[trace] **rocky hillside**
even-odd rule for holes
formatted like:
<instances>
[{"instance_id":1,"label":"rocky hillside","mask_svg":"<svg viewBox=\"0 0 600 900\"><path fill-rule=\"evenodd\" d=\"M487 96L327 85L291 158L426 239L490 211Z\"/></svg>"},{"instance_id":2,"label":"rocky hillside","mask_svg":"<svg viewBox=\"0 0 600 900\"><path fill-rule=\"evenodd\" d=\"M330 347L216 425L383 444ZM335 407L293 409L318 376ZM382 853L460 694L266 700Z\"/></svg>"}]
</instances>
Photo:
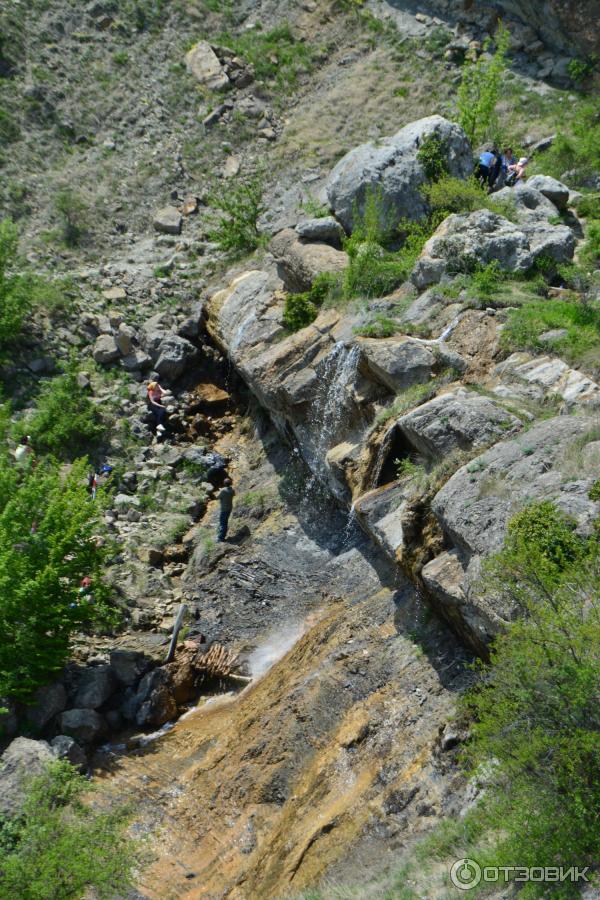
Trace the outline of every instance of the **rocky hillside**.
<instances>
[{"instance_id":1,"label":"rocky hillside","mask_svg":"<svg viewBox=\"0 0 600 900\"><path fill-rule=\"evenodd\" d=\"M398 873L425 834L472 809L483 785L466 779L457 757L471 727L456 703L474 677L470 665L518 616L517 606L481 579L506 542L510 520L534 503L547 503L567 516L582 542L598 534L600 462L600 340L597 169L568 146L589 106L596 35L589 27L592 3L502 4L370 2L92 2L37 0L0 9L0 209L19 226L22 270L55 286L63 300L36 308L2 375L13 424L27 426L43 393L67 364L104 424L104 438L89 450L92 465L112 468L100 482L101 539L110 545L104 583L121 618L118 627L76 635L68 665L31 698L4 701L0 814L11 817L22 802L24 777L58 756L97 776L105 804L130 799L137 832L149 834L150 861L136 876L141 897L283 897L334 884L366 896L445 896L444 873L429 870L411 894ZM526 181L488 195L471 178L479 149L460 124L456 93L466 64L489 61L499 10L511 35L497 110L499 134L533 158ZM237 495L227 543L216 543L217 496L226 468ZM166 387L167 434L157 434L146 404L146 382L153 378ZM179 605L186 605L185 627L173 661L165 660Z\"/></svg>"}]
</instances>

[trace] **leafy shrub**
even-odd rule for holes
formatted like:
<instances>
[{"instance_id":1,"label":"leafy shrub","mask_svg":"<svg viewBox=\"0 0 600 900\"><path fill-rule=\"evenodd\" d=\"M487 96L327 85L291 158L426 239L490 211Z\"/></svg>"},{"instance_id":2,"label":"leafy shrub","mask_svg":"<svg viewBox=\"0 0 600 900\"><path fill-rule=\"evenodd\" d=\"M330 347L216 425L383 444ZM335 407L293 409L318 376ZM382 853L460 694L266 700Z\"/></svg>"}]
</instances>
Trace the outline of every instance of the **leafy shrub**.
<instances>
[{"instance_id":1,"label":"leafy shrub","mask_svg":"<svg viewBox=\"0 0 600 900\"><path fill-rule=\"evenodd\" d=\"M509 604L516 605L522 616L495 640L491 667L484 670L482 679L468 697L467 709L475 718L466 758L474 772L486 771L485 799L477 811L480 825L494 836L494 843L481 864L505 865L518 856L521 865L570 865L576 859L579 866L592 865L600 849L597 820L600 797L600 708L596 700L600 675L600 657L590 650L600 641L600 569L596 545L576 535L571 521L548 502L531 505L510 522L505 548L487 564L487 587ZM529 885L525 896L547 896L548 885ZM557 896L579 896L577 887L566 885Z\"/></svg>"},{"instance_id":2,"label":"leafy shrub","mask_svg":"<svg viewBox=\"0 0 600 900\"><path fill-rule=\"evenodd\" d=\"M18 432L30 434L32 446L39 452L52 454L61 459L71 459L94 448L104 438L105 430L98 409L79 385L74 371L70 371L53 379L44 387L35 411L26 421L19 424Z\"/></svg>"},{"instance_id":3,"label":"leafy shrub","mask_svg":"<svg viewBox=\"0 0 600 900\"><path fill-rule=\"evenodd\" d=\"M472 296L481 297L485 299L492 297L499 289L502 283L506 278L506 273L502 270L498 261L494 260L485 266L477 269L471 277L471 283L469 287L469 294Z\"/></svg>"},{"instance_id":4,"label":"leafy shrub","mask_svg":"<svg viewBox=\"0 0 600 900\"><path fill-rule=\"evenodd\" d=\"M592 75L595 67L595 63L593 59L578 59L576 58L571 60L568 66L569 77L576 83L582 82Z\"/></svg>"},{"instance_id":5,"label":"leafy shrub","mask_svg":"<svg viewBox=\"0 0 600 900\"><path fill-rule=\"evenodd\" d=\"M388 295L406 279L410 271L401 255L388 252L379 243L362 241L354 234L344 245L349 257L349 264L345 271L344 284L344 294L347 299L355 297L370 299Z\"/></svg>"},{"instance_id":6,"label":"leafy shrub","mask_svg":"<svg viewBox=\"0 0 600 900\"><path fill-rule=\"evenodd\" d=\"M87 206L81 196L69 186L58 192L54 200L55 211L60 221L63 241L69 247L75 247L80 245L87 233L88 228L87 224L88 212Z\"/></svg>"},{"instance_id":7,"label":"leafy shrub","mask_svg":"<svg viewBox=\"0 0 600 900\"><path fill-rule=\"evenodd\" d=\"M497 214L513 220L515 216L515 207L510 201L498 200L489 195L474 177L466 180L446 176L431 184L423 187L422 191L428 202L432 211L444 217L452 213L459 214L468 213L483 209L487 209Z\"/></svg>"},{"instance_id":8,"label":"leafy shrub","mask_svg":"<svg viewBox=\"0 0 600 900\"><path fill-rule=\"evenodd\" d=\"M226 192L212 195L209 201L212 206L220 211L222 215L209 219L210 229L207 236L212 241L216 242L223 251L235 255L249 253L258 247L261 242L261 236L258 230L257 222L264 208L262 200L263 194L263 181L260 175L248 180L240 179L229 185Z\"/></svg>"},{"instance_id":9,"label":"leafy shrub","mask_svg":"<svg viewBox=\"0 0 600 900\"><path fill-rule=\"evenodd\" d=\"M593 484L588 493L589 499L595 502L600 501L600 479Z\"/></svg>"},{"instance_id":10,"label":"leafy shrub","mask_svg":"<svg viewBox=\"0 0 600 900\"><path fill-rule=\"evenodd\" d=\"M50 764L43 773L31 780L20 814L0 823L0 893L15 900L76 900L93 892L93 896L103 900L126 895L131 887L131 874L137 855L132 840L126 836L127 816L125 808L103 813L80 798L92 789L90 783L76 772L67 761L57 761Z\"/></svg>"},{"instance_id":11,"label":"leafy shrub","mask_svg":"<svg viewBox=\"0 0 600 900\"><path fill-rule=\"evenodd\" d=\"M465 65L457 96L458 118L459 123L473 146L485 139L495 138L498 131L498 123L496 109L502 91L506 67L505 59L510 40L510 32L501 24L496 32L495 39L496 50L492 56L485 52L476 62ZM488 50L490 42L484 44L484 51Z\"/></svg>"},{"instance_id":12,"label":"leafy shrub","mask_svg":"<svg viewBox=\"0 0 600 900\"><path fill-rule=\"evenodd\" d=\"M417 157L423 168L428 181L435 182L444 176L448 174L448 163L447 159L448 151L446 143L434 132L423 139L420 147L417 153Z\"/></svg>"},{"instance_id":13,"label":"leafy shrub","mask_svg":"<svg viewBox=\"0 0 600 900\"><path fill-rule=\"evenodd\" d=\"M339 278L332 273L320 273L315 279L309 291L295 294L287 294L285 302L283 317L283 324L290 332L294 332L310 324L317 316L320 308L327 299L339 290Z\"/></svg>"},{"instance_id":14,"label":"leafy shrub","mask_svg":"<svg viewBox=\"0 0 600 900\"><path fill-rule=\"evenodd\" d=\"M79 460L65 476L56 469L41 464L26 471L18 470L5 451L0 458L0 620L4 638L0 644L0 695L25 697L63 665L68 653L70 636L75 630L113 621L113 614L108 608L106 590L101 581L106 553L93 538L100 526L98 505L89 502L86 487L87 461ZM77 591L83 576L92 577L94 602L82 600Z\"/></svg>"}]
</instances>

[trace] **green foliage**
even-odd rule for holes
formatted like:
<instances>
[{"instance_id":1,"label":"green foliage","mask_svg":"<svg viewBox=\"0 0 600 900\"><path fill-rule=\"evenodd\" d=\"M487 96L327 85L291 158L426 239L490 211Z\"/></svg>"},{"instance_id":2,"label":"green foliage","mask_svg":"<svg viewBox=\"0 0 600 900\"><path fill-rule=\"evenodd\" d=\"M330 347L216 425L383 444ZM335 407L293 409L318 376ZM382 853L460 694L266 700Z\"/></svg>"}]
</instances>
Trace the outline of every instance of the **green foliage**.
<instances>
[{"instance_id":1,"label":"green foliage","mask_svg":"<svg viewBox=\"0 0 600 900\"><path fill-rule=\"evenodd\" d=\"M448 151L446 143L434 132L424 138L417 153L417 157L423 168L428 181L435 182L444 176L448 174Z\"/></svg>"},{"instance_id":2,"label":"green foliage","mask_svg":"<svg viewBox=\"0 0 600 900\"><path fill-rule=\"evenodd\" d=\"M600 220L593 220L588 223L586 231L586 240L580 252L579 256L580 262L592 268L597 268L600 264Z\"/></svg>"},{"instance_id":3,"label":"green foliage","mask_svg":"<svg viewBox=\"0 0 600 900\"><path fill-rule=\"evenodd\" d=\"M75 463L67 475L41 463L26 470L17 468L6 451L0 457L0 627L3 637L0 647L0 695L25 697L63 665L68 653L70 636L74 631L112 621L113 615L106 602L106 590L101 581L106 553L93 538L100 526L99 505L89 502L86 486L87 465L85 459ZM78 591L83 576L91 576L93 584L93 601L80 598Z\"/></svg>"},{"instance_id":4,"label":"green foliage","mask_svg":"<svg viewBox=\"0 0 600 900\"><path fill-rule=\"evenodd\" d=\"M283 317L283 324L290 332L294 332L310 324L317 317L319 309L327 299L339 292L339 279L334 273L324 273L318 274L308 292L286 295Z\"/></svg>"},{"instance_id":5,"label":"green foliage","mask_svg":"<svg viewBox=\"0 0 600 900\"><path fill-rule=\"evenodd\" d=\"M216 42L229 48L253 66L257 80L269 82L279 89L288 92L296 85L298 74L309 71L313 66L314 51L307 42L296 40L288 24L284 24L264 33L257 28L251 29L237 35L226 32L219 36Z\"/></svg>"},{"instance_id":6,"label":"green foliage","mask_svg":"<svg viewBox=\"0 0 600 900\"><path fill-rule=\"evenodd\" d=\"M464 180L448 176L426 186L422 190L432 211L444 217L452 213L460 214L467 213L482 209L487 209L513 221L515 217L515 206L509 201L498 200L488 194L474 177Z\"/></svg>"},{"instance_id":7,"label":"green foliage","mask_svg":"<svg viewBox=\"0 0 600 900\"><path fill-rule=\"evenodd\" d=\"M452 39L452 35L450 31L443 26L439 25L429 30L424 42L425 47L431 54L438 54L445 48Z\"/></svg>"},{"instance_id":8,"label":"green foliage","mask_svg":"<svg viewBox=\"0 0 600 900\"><path fill-rule=\"evenodd\" d=\"M498 261L494 260L485 266L477 269L471 277L471 283L469 287L469 294L486 299L492 297L499 289L502 283L507 278L506 273L502 270Z\"/></svg>"},{"instance_id":9,"label":"green foliage","mask_svg":"<svg viewBox=\"0 0 600 900\"><path fill-rule=\"evenodd\" d=\"M361 241L359 233L355 232L344 245L350 260L344 276L344 294L347 299L358 297L369 299L386 296L405 281L411 271L401 254L388 252L379 244L373 241Z\"/></svg>"},{"instance_id":10,"label":"green foliage","mask_svg":"<svg viewBox=\"0 0 600 900\"><path fill-rule=\"evenodd\" d=\"M574 534L574 523L547 502L531 505L510 522L505 548L487 564L488 588L521 614L494 643L491 667L468 697L467 710L476 717L466 758L474 772L486 771L486 794L477 812L480 826L494 834L494 847L482 864L506 865L518 858L521 865L592 865L600 849L598 814L600 806L600 707L597 700L600 677L600 657L593 650L600 641L600 568L596 544ZM547 896L548 885L527 885L522 896ZM567 885L557 889L557 896L579 896L575 888Z\"/></svg>"},{"instance_id":11,"label":"green foliage","mask_svg":"<svg viewBox=\"0 0 600 900\"><path fill-rule=\"evenodd\" d=\"M589 499L595 502L600 501L600 479L593 484L588 493Z\"/></svg>"},{"instance_id":12,"label":"green foliage","mask_svg":"<svg viewBox=\"0 0 600 900\"><path fill-rule=\"evenodd\" d=\"M406 389L397 395L392 405L384 409L377 415L376 420L377 425L384 423L390 419L401 415L405 412L425 402L435 396L440 385L440 380L436 379L428 382L414 385Z\"/></svg>"},{"instance_id":13,"label":"green foliage","mask_svg":"<svg viewBox=\"0 0 600 900\"><path fill-rule=\"evenodd\" d=\"M564 128L559 131L551 147L540 155L535 169L559 178L567 171L573 173L569 179L569 185L577 186L587 177L592 175L600 170L600 101L596 98L579 108L568 129Z\"/></svg>"},{"instance_id":14,"label":"green foliage","mask_svg":"<svg viewBox=\"0 0 600 900\"><path fill-rule=\"evenodd\" d=\"M32 415L19 424L18 433L28 433L31 437L31 442L36 452L52 454L60 459L70 460L96 447L105 435L105 429L97 407L78 384L75 371L71 370L46 383L38 400L36 408Z\"/></svg>"},{"instance_id":15,"label":"green foliage","mask_svg":"<svg viewBox=\"0 0 600 900\"><path fill-rule=\"evenodd\" d=\"M423 475L425 470L423 466L416 463L409 458L404 458L402 459L395 459L394 464L396 467L397 479L400 480L404 478L414 478Z\"/></svg>"},{"instance_id":16,"label":"green foliage","mask_svg":"<svg viewBox=\"0 0 600 900\"><path fill-rule=\"evenodd\" d=\"M91 790L89 782L77 773L67 761L55 761L39 776L32 779L20 815L0 823L0 894L15 900L76 900L93 892L94 897L103 900L125 895L131 887L131 874L138 855L130 838L126 836L127 816L124 808L104 813L80 798Z\"/></svg>"},{"instance_id":17,"label":"green foliage","mask_svg":"<svg viewBox=\"0 0 600 900\"><path fill-rule=\"evenodd\" d=\"M498 130L498 122L496 108L501 95L506 68L505 59L510 40L510 32L501 24L495 35L495 51L491 57L485 52L476 62L465 65L457 96L457 104L459 116L459 123L474 146L483 140L496 138ZM484 46L484 51L489 50L489 40Z\"/></svg>"},{"instance_id":18,"label":"green foliage","mask_svg":"<svg viewBox=\"0 0 600 900\"><path fill-rule=\"evenodd\" d=\"M600 342L600 308L597 304L585 303L574 298L572 301L560 299L532 300L519 308L509 310L506 325L502 332L501 343L506 350L538 350L550 346L569 362L581 361L585 354L597 348ZM540 335L553 329L566 329L566 336L560 337L550 343L540 341Z\"/></svg>"},{"instance_id":19,"label":"green foliage","mask_svg":"<svg viewBox=\"0 0 600 900\"><path fill-rule=\"evenodd\" d=\"M600 194L588 194L581 197L577 203L576 207L578 216L580 217L595 219L600 219Z\"/></svg>"},{"instance_id":20,"label":"green foliage","mask_svg":"<svg viewBox=\"0 0 600 900\"><path fill-rule=\"evenodd\" d=\"M354 328L355 333L365 337L376 338L385 338L393 336L400 330L397 322L381 313L378 313L365 324Z\"/></svg>"},{"instance_id":21,"label":"green foliage","mask_svg":"<svg viewBox=\"0 0 600 900\"><path fill-rule=\"evenodd\" d=\"M568 66L569 75L572 80L577 83L584 81L593 74L597 61L591 58L583 59L578 59L576 58L571 60Z\"/></svg>"},{"instance_id":22,"label":"green foliage","mask_svg":"<svg viewBox=\"0 0 600 900\"><path fill-rule=\"evenodd\" d=\"M162 22L168 8L168 4L167 0L121 0L120 5L120 12L124 19L139 31L152 30L157 28Z\"/></svg>"},{"instance_id":23,"label":"green foliage","mask_svg":"<svg viewBox=\"0 0 600 900\"><path fill-rule=\"evenodd\" d=\"M251 252L259 246L261 239L256 223L263 210L263 178L259 175L250 179L239 179L229 184L226 192L212 195L209 201L211 206L220 211L222 215L209 219L208 239L218 244L220 249L232 255L240 255Z\"/></svg>"},{"instance_id":24,"label":"green foliage","mask_svg":"<svg viewBox=\"0 0 600 900\"><path fill-rule=\"evenodd\" d=\"M57 193L54 202L55 211L61 224L62 238L67 247L78 247L87 235L87 225L88 209L82 197L71 187L65 187Z\"/></svg>"}]
</instances>

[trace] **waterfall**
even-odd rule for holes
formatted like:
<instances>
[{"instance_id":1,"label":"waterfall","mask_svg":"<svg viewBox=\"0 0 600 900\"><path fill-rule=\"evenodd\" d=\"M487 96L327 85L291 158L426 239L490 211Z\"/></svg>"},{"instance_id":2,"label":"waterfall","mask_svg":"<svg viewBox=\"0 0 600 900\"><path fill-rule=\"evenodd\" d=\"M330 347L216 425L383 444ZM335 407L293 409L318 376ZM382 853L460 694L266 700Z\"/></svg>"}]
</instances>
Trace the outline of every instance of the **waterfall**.
<instances>
[{"instance_id":1,"label":"waterfall","mask_svg":"<svg viewBox=\"0 0 600 900\"><path fill-rule=\"evenodd\" d=\"M334 346L332 351L324 361L319 372L319 383L309 416L313 437L311 454L312 458L312 475L307 486L307 492L314 488L317 480L322 480L326 475L326 454L337 442L338 433L346 410L349 405L348 388L355 380L360 354L358 346L348 347L340 340Z\"/></svg>"},{"instance_id":2,"label":"waterfall","mask_svg":"<svg viewBox=\"0 0 600 900\"><path fill-rule=\"evenodd\" d=\"M447 339L452 333L458 324L460 320L460 316L457 315L446 327L442 332L437 340L441 343L447 340Z\"/></svg>"}]
</instances>

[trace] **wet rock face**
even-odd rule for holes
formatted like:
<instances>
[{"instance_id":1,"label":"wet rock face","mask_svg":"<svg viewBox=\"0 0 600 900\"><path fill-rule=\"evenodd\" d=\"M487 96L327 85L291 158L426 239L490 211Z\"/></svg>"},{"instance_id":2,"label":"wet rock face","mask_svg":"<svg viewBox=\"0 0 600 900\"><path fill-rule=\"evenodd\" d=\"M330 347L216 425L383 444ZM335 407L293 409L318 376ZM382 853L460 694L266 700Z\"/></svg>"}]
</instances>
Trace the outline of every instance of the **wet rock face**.
<instances>
[{"instance_id":1,"label":"wet rock face","mask_svg":"<svg viewBox=\"0 0 600 900\"><path fill-rule=\"evenodd\" d=\"M370 192L378 192L381 204L382 227L391 228L404 218L415 220L423 218L427 212L427 205L420 191L426 180L426 174L419 156L419 151L425 139L435 135L444 146L449 174L466 179L472 172L472 152L468 139L460 127L439 116L431 116L408 125L391 137L385 138L376 144L371 142L355 148L340 160L329 177L326 188L330 207L347 232L354 230L356 214L363 215L367 198Z\"/></svg>"}]
</instances>

